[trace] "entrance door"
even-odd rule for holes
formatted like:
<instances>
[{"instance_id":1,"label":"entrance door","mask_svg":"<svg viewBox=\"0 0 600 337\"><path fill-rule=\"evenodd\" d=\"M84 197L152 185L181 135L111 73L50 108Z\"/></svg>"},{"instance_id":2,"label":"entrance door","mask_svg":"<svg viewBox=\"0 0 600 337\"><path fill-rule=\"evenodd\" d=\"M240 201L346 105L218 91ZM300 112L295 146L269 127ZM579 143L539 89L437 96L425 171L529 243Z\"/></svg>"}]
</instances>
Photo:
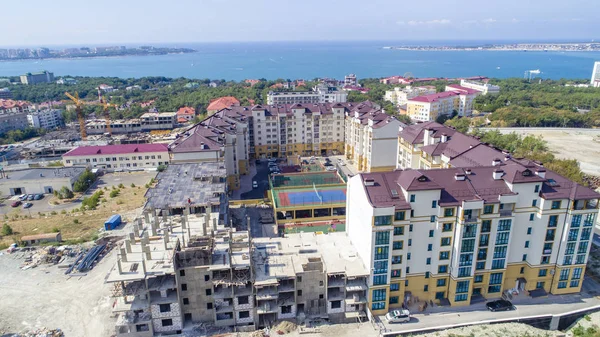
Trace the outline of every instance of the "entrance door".
<instances>
[{"instance_id":1,"label":"entrance door","mask_svg":"<svg viewBox=\"0 0 600 337\"><path fill-rule=\"evenodd\" d=\"M472 294L475 295L480 295L481 293L481 288L474 288Z\"/></svg>"},{"instance_id":2,"label":"entrance door","mask_svg":"<svg viewBox=\"0 0 600 337\"><path fill-rule=\"evenodd\" d=\"M52 187L50 186L45 186L44 189L44 193L47 194L52 194L54 191Z\"/></svg>"}]
</instances>

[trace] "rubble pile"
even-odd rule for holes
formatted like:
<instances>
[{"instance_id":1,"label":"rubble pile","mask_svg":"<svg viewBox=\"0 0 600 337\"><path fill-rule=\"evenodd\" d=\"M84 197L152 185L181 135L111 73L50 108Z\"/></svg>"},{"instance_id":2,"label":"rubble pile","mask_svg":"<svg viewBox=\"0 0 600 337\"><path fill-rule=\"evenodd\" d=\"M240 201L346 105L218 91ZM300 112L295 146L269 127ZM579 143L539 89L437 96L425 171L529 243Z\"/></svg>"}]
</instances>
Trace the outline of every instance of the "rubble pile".
<instances>
[{"instance_id":1,"label":"rubble pile","mask_svg":"<svg viewBox=\"0 0 600 337\"><path fill-rule=\"evenodd\" d=\"M64 337L64 333L59 329L55 329L41 328L42 329L38 329L23 333L9 335L9 337Z\"/></svg>"},{"instance_id":2,"label":"rubble pile","mask_svg":"<svg viewBox=\"0 0 600 337\"><path fill-rule=\"evenodd\" d=\"M600 177L586 174L584 174L583 178L585 183L590 187L593 189L596 189L600 187Z\"/></svg>"},{"instance_id":3,"label":"rubble pile","mask_svg":"<svg viewBox=\"0 0 600 337\"><path fill-rule=\"evenodd\" d=\"M21 266L21 269L25 270L36 267L42 264L61 264L67 260L76 256L84 248L80 246L61 246L57 247L53 246L46 246L48 247L30 248L23 248L16 251L24 253L25 260Z\"/></svg>"}]
</instances>

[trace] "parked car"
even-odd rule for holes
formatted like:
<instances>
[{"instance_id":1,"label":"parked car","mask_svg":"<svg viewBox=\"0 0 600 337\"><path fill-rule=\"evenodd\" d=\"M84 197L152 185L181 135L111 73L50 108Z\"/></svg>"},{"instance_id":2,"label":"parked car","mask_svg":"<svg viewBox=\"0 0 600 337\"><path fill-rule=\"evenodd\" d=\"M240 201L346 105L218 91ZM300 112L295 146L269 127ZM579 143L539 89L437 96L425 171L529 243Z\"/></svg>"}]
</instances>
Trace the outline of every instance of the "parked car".
<instances>
[{"instance_id":1,"label":"parked car","mask_svg":"<svg viewBox=\"0 0 600 337\"><path fill-rule=\"evenodd\" d=\"M277 162L277 158L270 158L267 160L271 163L276 163Z\"/></svg>"},{"instance_id":2,"label":"parked car","mask_svg":"<svg viewBox=\"0 0 600 337\"><path fill-rule=\"evenodd\" d=\"M487 309L493 312L500 311L504 311L513 310L517 309L515 307L510 301L501 299L501 300L492 301L487 303L486 304Z\"/></svg>"},{"instance_id":3,"label":"parked car","mask_svg":"<svg viewBox=\"0 0 600 337\"><path fill-rule=\"evenodd\" d=\"M39 200L44 198L44 195L42 194L37 194L34 196L34 200Z\"/></svg>"},{"instance_id":4,"label":"parked car","mask_svg":"<svg viewBox=\"0 0 600 337\"><path fill-rule=\"evenodd\" d=\"M269 162L268 165L271 169L271 167L276 167L277 165L277 163L271 162Z\"/></svg>"},{"instance_id":5,"label":"parked car","mask_svg":"<svg viewBox=\"0 0 600 337\"><path fill-rule=\"evenodd\" d=\"M19 196L19 200L23 201L27 199L28 195L27 194L23 194Z\"/></svg>"},{"instance_id":6,"label":"parked car","mask_svg":"<svg viewBox=\"0 0 600 337\"><path fill-rule=\"evenodd\" d=\"M23 204L23 209L25 209L29 208L33 206L33 203L27 202Z\"/></svg>"},{"instance_id":7,"label":"parked car","mask_svg":"<svg viewBox=\"0 0 600 337\"><path fill-rule=\"evenodd\" d=\"M22 202L20 200L16 200L18 201L13 201L15 202L11 203L11 207L19 207L17 206L21 205Z\"/></svg>"},{"instance_id":8,"label":"parked car","mask_svg":"<svg viewBox=\"0 0 600 337\"><path fill-rule=\"evenodd\" d=\"M279 169L276 165L274 166L269 167L270 172L279 171Z\"/></svg>"},{"instance_id":9,"label":"parked car","mask_svg":"<svg viewBox=\"0 0 600 337\"><path fill-rule=\"evenodd\" d=\"M326 170L329 171L336 171L337 169L333 166L327 166Z\"/></svg>"},{"instance_id":10,"label":"parked car","mask_svg":"<svg viewBox=\"0 0 600 337\"><path fill-rule=\"evenodd\" d=\"M30 194L27 196L27 200L30 201L34 200L35 195L34 194Z\"/></svg>"},{"instance_id":11,"label":"parked car","mask_svg":"<svg viewBox=\"0 0 600 337\"><path fill-rule=\"evenodd\" d=\"M258 188L258 184L257 181L253 181L252 183L252 187L254 188Z\"/></svg>"},{"instance_id":12,"label":"parked car","mask_svg":"<svg viewBox=\"0 0 600 337\"><path fill-rule=\"evenodd\" d=\"M410 314L409 310L408 310L402 309L404 310L395 310L390 312L385 315L386 320L390 323L398 323L409 322L410 320Z\"/></svg>"}]
</instances>

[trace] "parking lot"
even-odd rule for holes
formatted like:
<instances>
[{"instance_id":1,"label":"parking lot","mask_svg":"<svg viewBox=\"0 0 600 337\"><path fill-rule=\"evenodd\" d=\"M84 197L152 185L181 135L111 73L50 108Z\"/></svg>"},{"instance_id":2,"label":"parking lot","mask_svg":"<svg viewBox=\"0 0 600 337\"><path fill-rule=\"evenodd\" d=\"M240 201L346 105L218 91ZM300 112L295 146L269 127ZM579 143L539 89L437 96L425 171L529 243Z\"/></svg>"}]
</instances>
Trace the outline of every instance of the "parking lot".
<instances>
[{"instance_id":1,"label":"parking lot","mask_svg":"<svg viewBox=\"0 0 600 337\"><path fill-rule=\"evenodd\" d=\"M245 177L245 180L242 176L241 186L241 190L246 191L241 193L240 199L260 199L264 198L265 194L269 187L268 178L270 172L267 160L261 160L253 162L255 170L254 171L255 173ZM253 181L257 181L257 188L252 188Z\"/></svg>"}]
</instances>

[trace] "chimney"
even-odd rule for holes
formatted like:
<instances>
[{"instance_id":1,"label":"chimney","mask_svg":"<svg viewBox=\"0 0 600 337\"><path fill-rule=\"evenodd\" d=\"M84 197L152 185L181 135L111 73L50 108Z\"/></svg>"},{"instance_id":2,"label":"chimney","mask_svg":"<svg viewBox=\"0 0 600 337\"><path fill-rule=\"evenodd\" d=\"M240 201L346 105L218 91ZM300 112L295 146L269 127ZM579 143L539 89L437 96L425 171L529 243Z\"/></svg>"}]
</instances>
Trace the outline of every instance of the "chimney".
<instances>
[{"instance_id":1,"label":"chimney","mask_svg":"<svg viewBox=\"0 0 600 337\"><path fill-rule=\"evenodd\" d=\"M500 159L496 158L494 160L493 158L492 165L492 166L496 166L500 164L502 161Z\"/></svg>"},{"instance_id":2,"label":"chimney","mask_svg":"<svg viewBox=\"0 0 600 337\"><path fill-rule=\"evenodd\" d=\"M441 143L444 143L448 141L448 137L446 133L443 133L441 137Z\"/></svg>"},{"instance_id":3,"label":"chimney","mask_svg":"<svg viewBox=\"0 0 600 337\"><path fill-rule=\"evenodd\" d=\"M465 169L465 173L466 175L470 175L472 174L472 170L470 168L466 168L468 169Z\"/></svg>"},{"instance_id":4,"label":"chimney","mask_svg":"<svg viewBox=\"0 0 600 337\"><path fill-rule=\"evenodd\" d=\"M455 180L458 181L463 181L467 178L466 177L464 174L458 173L456 174L455 175Z\"/></svg>"},{"instance_id":5,"label":"chimney","mask_svg":"<svg viewBox=\"0 0 600 337\"><path fill-rule=\"evenodd\" d=\"M430 142L432 145L433 141L431 138L433 133L433 130L429 129L425 129L424 134L424 146L430 145Z\"/></svg>"},{"instance_id":6,"label":"chimney","mask_svg":"<svg viewBox=\"0 0 600 337\"><path fill-rule=\"evenodd\" d=\"M368 178L364 180L364 186L374 186L374 179Z\"/></svg>"},{"instance_id":7,"label":"chimney","mask_svg":"<svg viewBox=\"0 0 600 337\"><path fill-rule=\"evenodd\" d=\"M494 170L493 175L493 179L496 180L500 180L502 177L504 173L504 171L499 169L495 169L497 170Z\"/></svg>"},{"instance_id":8,"label":"chimney","mask_svg":"<svg viewBox=\"0 0 600 337\"><path fill-rule=\"evenodd\" d=\"M543 168L541 168L536 171L536 175L540 177L541 178L545 179L546 170Z\"/></svg>"}]
</instances>

